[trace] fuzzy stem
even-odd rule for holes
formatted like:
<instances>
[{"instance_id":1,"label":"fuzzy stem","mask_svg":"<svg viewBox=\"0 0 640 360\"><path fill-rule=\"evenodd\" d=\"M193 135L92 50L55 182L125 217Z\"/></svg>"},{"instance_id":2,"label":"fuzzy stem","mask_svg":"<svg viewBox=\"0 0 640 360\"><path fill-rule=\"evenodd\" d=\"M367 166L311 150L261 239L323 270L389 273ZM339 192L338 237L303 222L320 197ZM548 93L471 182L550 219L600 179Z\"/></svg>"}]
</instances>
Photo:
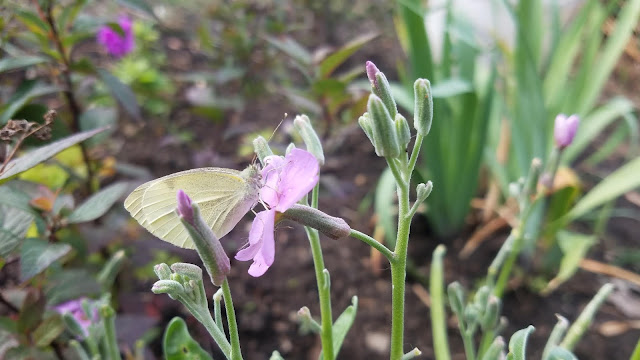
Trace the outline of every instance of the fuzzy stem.
<instances>
[{"instance_id":1,"label":"fuzzy stem","mask_svg":"<svg viewBox=\"0 0 640 360\"><path fill-rule=\"evenodd\" d=\"M324 273L325 268L318 230L308 227L304 227L310 243L314 265L319 297L321 317L321 337L323 356L323 360L334 360L333 339L332 326L333 326L331 302L330 291L330 287ZM317 209L318 203L319 186L317 184L312 191L311 206Z\"/></svg>"},{"instance_id":2,"label":"fuzzy stem","mask_svg":"<svg viewBox=\"0 0 640 360\"><path fill-rule=\"evenodd\" d=\"M439 245L435 250L433 254L431 266L430 283L431 307L430 307L433 342L435 357L436 360L451 360L447 331L446 316L444 294L444 278L443 259L446 249L444 245Z\"/></svg>"},{"instance_id":3,"label":"fuzzy stem","mask_svg":"<svg viewBox=\"0 0 640 360\"><path fill-rule=\"evenodd\" d=\"M237 322L230 289L227 278L225 278L222 284L222 288L229 332L230 341L231 349L231 360L242 360L241 350L240 345Z\"/></svg>"},{"instance_id":4,"label":"fuzzy stem","mask_svg":"<svg viewBox=\"0 0 640 360\"><path fill-rule=\"evenodd\" d=\"M231 346L225 335L218 327L215 323L208 309L203 309L206 311L201 311L200 306L195 306L191 300L181 295L178 299L189 311L207 330L227 359L231 359Z\"/></svg>"},{"instance_id":5,"label":"fuzzy stem","mask_svg":"<svg viewBox=\"0 0 640 360\"><path fill-rule=\"evenodd\" d=\"M383 244L378 241L372 237L368 235L353 229L351 229L350 236L356 239L358 239L364 242L380 252L387 258L390 263L395 261L394 253L390 250Z\"/></svg>"}]
</instances>

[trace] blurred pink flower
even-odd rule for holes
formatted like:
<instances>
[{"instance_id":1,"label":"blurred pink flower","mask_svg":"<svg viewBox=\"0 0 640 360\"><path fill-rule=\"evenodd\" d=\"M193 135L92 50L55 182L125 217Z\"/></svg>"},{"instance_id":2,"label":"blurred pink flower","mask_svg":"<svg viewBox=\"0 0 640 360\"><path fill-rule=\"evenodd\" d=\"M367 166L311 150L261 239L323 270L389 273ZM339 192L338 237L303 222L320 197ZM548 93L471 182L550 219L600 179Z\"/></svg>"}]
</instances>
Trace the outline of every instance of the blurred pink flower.
<instances>
[{"instance_id":1,"label":"blurred pink flower","mask_svg":"<svg viewBox=\"0 0 640 360\"><path fill-rule=\"evenodd\" d=\"M556 116L554 130L554 137L556 145L559 149L564 149L572 143L574 138L577 131L580 120L577 114L575 114L568 117L564 114L560 114Z\"/></svg>"},{"instance_id":2,"label":"blurred pink flower","mask_svg":"<svg viewBox=\"0 0 640 360\"><path fill-rule=\"evenodd\" d=\"M88 337L88 329L92 322L98 321L98 315L97 310L92 314L92 318L87 317L82 307L82 302L88 299L83 297L76 299L67 301L58 305L54 307L54 310L62 315L69 313L77 322L81 327L84 333L84 337Z\"/></svg>"},{"instance_id":3,"label":"blurred pink flower","mask_svg":"<svg viewBox=\"0 0 640 360\"><path fill-rule=\"evenodd\" d=\"M122 29L123 35L118 32L108 25L103 26L98 30L97 37L97 42L104 46L108 53L119 58L129 53L134 49L135 43L132 28L132 20L125 15L119 17L117 22L121 29Z\"/></svg>"},{"instance_id":4,"label":"blurred pink flower","mask_svg":"<svg viewBox=\"0 0 640 360\"><path fill-rule=\"evenodd\" d=\"M268 205L269 209L259 212L254 219L249 235L249 241L248 246L238 252L235 257L238 260L243 261L254 260L249 269L249 274L255 277L262 276L273 263L275 254L274 231L274 225L276 212L284 212L304 197L317 184L319 177L319 165L316 158L309 152L299 149L294 149L284 157L272 155L265 158L265 166L261 171L264 183L260 191L260 199Z\"/></svg>"}]
</instances>

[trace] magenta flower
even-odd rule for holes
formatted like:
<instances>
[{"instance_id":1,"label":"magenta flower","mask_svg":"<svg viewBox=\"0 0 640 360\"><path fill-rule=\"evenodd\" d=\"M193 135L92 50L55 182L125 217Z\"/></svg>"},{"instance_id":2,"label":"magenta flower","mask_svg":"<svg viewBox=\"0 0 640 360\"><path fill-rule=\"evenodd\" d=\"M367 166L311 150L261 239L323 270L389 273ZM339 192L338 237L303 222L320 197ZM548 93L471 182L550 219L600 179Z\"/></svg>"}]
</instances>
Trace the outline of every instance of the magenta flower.
<instances>
[{"instance_id":1,"label":"magenta flower","mask_svg":"<svg viewBox=\"0 0 640 360\"><path fill-rule=\"evenodd\" d=\"M75 319L82 329L84 333L84 337L88 337L88 329L92 322L98 321L98 314L96 309L92 317L92 318L87 317L82 307L82 302L87 299L83 297L65 302L58 305L54 307L54 310L60 314L63 315L68 313Z\"/></svg>"},{"instance_id":2,"label":"magenta flower","mask_svg":"<svg viewBox=\"0 0 640 360\"><path fill-rule=\"evenodd\" d=\"M275 254L274 231L274 225L276 212L283 212L302 199L317 183L319 179L319 164L315 157L309 152L299 149L294 149L284 157L272 155L265 158L265 166L261 171L264 183L260 191L260 198L270 208L258 213L254 219L249 235L249 241L248 246L238 252L235 257L238 260L243 261L254 260L248 271L254 277L262 276L273 263Z\"/></svg>"},{"instance_id":3,"label":"magenta flower","mask_svg":"<svg viewBox=\"0 0 640 360\"><path fill-rule=\"evenodd\" d=\"M570 145L574 138L577 131L580 120L577 114L575 114L568 117L564 114L560 114L556 116L554 130L554 137L556 145L559 149L563 149Z\"/></svg>"},{"instance_id":4,"label":"magenta flower","mask_svg":"<svg viewBox=\"0 0 640 360\"><path fill-rule=\"evenodd\" d=\"M106 24L100 28L97 34L97 42L104 46L108 53L115 57L119 58L129 53L134 49L135 43L132 28L132 22L130 18L125 15L119 16L118 23L124 34L124 36Z\"/></svg>"}]
</instances>

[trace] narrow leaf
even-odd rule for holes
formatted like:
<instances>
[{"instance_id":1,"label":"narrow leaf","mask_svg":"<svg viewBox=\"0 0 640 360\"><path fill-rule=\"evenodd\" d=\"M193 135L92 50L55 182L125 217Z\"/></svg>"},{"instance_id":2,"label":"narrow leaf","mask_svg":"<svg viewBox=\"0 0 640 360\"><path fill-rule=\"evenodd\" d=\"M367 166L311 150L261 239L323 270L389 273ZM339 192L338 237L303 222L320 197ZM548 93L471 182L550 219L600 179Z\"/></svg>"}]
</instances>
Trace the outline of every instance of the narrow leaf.
<instances>
[{"instance_id":1,"label":"narrow leaf","mask_svg":"<svg viewBox=\"0 0 640 360\"><path fill-rule=\"evenodd\" d=\"M110 185L89 197L84 203L79 206L69 215L68 219L69 223L78 223L92 221L105 214L119 198L123 196L130 186L126 182L121 182Z\"/></svg>"},{"instance_id":2,"label":"narrow leaf","mask_svg":"<svg viewBox=\"0 0 640 360\"><path fill-rule=\"evenodd\" d=\"M141 119L141 112L134 93L129 87L123 83L116 77L104 69L98 68L96 71L102 80L109 89L112 94L124 108L127 113L135 119Z\"/></svg>"},{"instance_id":3,"label":"narrow leaf","mask_svg":"<svg viewBox=\"0 0 640 360\"><path fill-rule=\"evenodd\" d=\"M27 170L47 160L63 150L89 138L107 129L105 128L100 128L94 130L78 133L69 137L62 139L28 152L24 154L20 157L11 161L6 167L4 172L0 174L0 180L8 178Z\"/></svg>"},{"instance_id":4,"label":"narrow leaf","mask_svg":"<svg viewBox=\"0 0 640 360\"><path fill-rule=\"evenodd\" d=\"M609 175L605 179L599 183L577 203L575 207L571 209L567 216L569 220L574 220L582 216L588 212L605 203L622 195L627 192L640 187L640 157L632 160Z\"/></svg>"},{"instance_id":5,"label":"narrow leaf","mask_svg":"<svg viewBox=\"0 0 640 360\"><path fill-rule=\"evenodd\" d=\"M508 356L514 360L526 360L526 347L529 335L536 329L531 325L524 329L517 331L511 338L509 344L509 352Z\"/></svg>"},{"instance_id":6,"label":"narrow leaf","mask_svg":"<svg viewBox=\"0 0 640 360\"><path fill-rule=\"evenodd\" d=\"M33 339L35 339L35 345L39 347L45 347L50 345L52 341L56 339L64 330L65 326L60 315L56 314L47 318L42 322L38 326L34 331L33 335Z\"/></svg>"},{"instance_id":7,"label":"narrow leaf","mask_svg":"<svg viewBox=\"0 0 640 360\"><path fill-rule=\"evenodd\" d=\"M357 37L334 52L332 53L319 64L320 76L321 78L325 78L331 75L336 68L338 67L352 55L363 46L379 35L374 33L369 33Z\"/></svg>"},{"instance_id":8,"label":"narrow leaf","mask_svg":"<svg viewBox=\"0 0 640 360\"><path fill-rule=\"evenodd\" d=\"M53 93L60 91L58 87L53 85L49 85L34 81L27 81L20 85L20 86L11 98L9 99L8 104L3 110L2 114L0 114L0 125L3 125L10 119L26 104L36 97Z\"/></svg>"},{"instance_id":9,"label":"narrow leaf","mask_svg":"<svg viewBox=\"0 0 640 360\"><path fill-rule=\"evenodd\" d=\"M42 57L38 56L22 56L15 58L7 58L0 60L0 73L4 72L34 65L42 63L47 61L47 58Z\"/></svg>"},{"instance_id":10,"label":"narrow leaf","mask_svg":"<svg viewBox=\"0 0 640 360\"><path fill-rule=\"evenodd\" d=\"M588 251L596 242L596 237L592 235L587 235L566 231L559 231L557 234L558 244L563 254L558 273L555 278L550 281L544 291L546 293L553 290L562 283L569 279L578 269L581 261L586 255Z\"/></svg>"},{"instance_id":11,"label":"narrow leaf","mask_svg":"<svg viewBox=\"0 0 640 360\"><path fill-rule=\"evenodd\" d=\"M17 208L2 204L0 204L0 257L5 258L9 256L18 246L25 236L33 221L33 215L26 211Z\"/></svg>"},{"instance_id":12,"label":"narrow leaf","mask_svg":"<svg viewBox=\"0 0 640 360\"><path fill-rule=\"evenodd\" d=\"M287 37L277 38L269 36L265 36L265 39L271 44L291 57L303 65L310 65L312 62L312 57L310 53L303 47L293 39L291 37Z\"/></svg>"}]
</instances>

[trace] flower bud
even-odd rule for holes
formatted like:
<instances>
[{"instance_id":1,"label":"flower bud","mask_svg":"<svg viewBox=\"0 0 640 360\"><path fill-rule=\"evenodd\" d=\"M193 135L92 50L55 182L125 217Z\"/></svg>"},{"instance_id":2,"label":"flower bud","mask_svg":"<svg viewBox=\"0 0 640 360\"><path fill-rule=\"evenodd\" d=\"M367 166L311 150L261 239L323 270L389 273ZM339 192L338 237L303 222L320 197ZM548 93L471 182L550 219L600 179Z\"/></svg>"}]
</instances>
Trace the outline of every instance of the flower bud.
<instances>
[{"instance_id":1,"label":"flower bud","mask_svg":"<svg viewBox=\"0 0 640 360\"><path fill-rule=\"evenodd\" d=\"M461 316L463 313L465 304L464 301L465 293L464 295L464 290L460 283L456 281L450 284L447 288L447 292L450 306L452 310L456 315Z\"/></svg>"},{"instance_id":2,"label":"flower bud","mask_svg":"<svg viewBox=\"0 0 640 360\"><path fill-rule=\"evenodd\" d=\"M219 240L208 225L201 216L199 208L196 203L192 204L193 214L193 224L188 223L185 218L181 216L181 221L189 233L191 238L195 245L197 251L214 285L220 286L230 271L230 261Z\"/></svg>"},{"instance_id":3,"label":"flower bud","mask_svg":"<svg viewBox=\"0 0 640 360\"><path fill-rule=\"evenodd\" d=\"M361 116L359 117L358 122L372 144L374 144L373 131L373 126L371 118L368 112L366 112Z\"/></svg>"},{"instance_id":4,"label":"flower bud","mask_svg":"<svg viewBox=\"0 0 640 360\"><path fill-rule=\"evenodd\" d=\"M422 202L426 200L430 194L433 188L433 185L431 181L428 181L426 184L422 183L418 184L416 189L417 195L417 200L418 202Z\"/></svg>"},{"instance_id":5,"label":"flower bud","mask_svg":"<svg viewBox=\"0 0 640 360\"><path fill-rule=\"evenodd\" d=\"M499 359L503 358L501 355L503 352L506 344L503 338L499 336L493 342L487 350L482 358L482 360L488 360Z\"/></svg>"},{"instance_id":6,"label":"flower bud","mask_svg":"<svg viewBox=\"0 0 640 360\"><path fill-rule=\"evenodd\" d=\"M464 314L464 318L466 325L467 323L468 328L474 328L477 323L479 320L480 315L481 311L478 308L476 304L471 304L465 308Z\"/></svg>"},{"instance_id":7,"label":"flower bud","mask_svg":"<svg viewBox=\"0 0 640 360\"><path fill-rule=\"evenodd\" d=\"M496 327L499 319L500 311L501 307L501 303L500 299L491 294L487 302L481 322L481 326L484 331L489 331Z\"/></svg>"},{"instance_id":8,"label":"flower bud","mask_svg":"<svg viewBox=\"0 0 640 360\"><path fill-rule=\"evenodd\" d=\"M338 239L349 236L351 232L349 225L343 219L330 216L319 210L305 205L295 204L283 213L283 216L288 219L295 221L303 225L316 229L325 235L333 239Z\"/></svg>"},{"instance_id":9,"label":"flower bud","mask_svg":"<svg viewBox=\"0 0 640 360\"><path fill-rule=\"evenodd\" d=\"M79 323L75 316L71 313L65 313L61 316L66 327L73 336L79 339L84 339L88 335L88 331Z\"/></svg>"},{"instance_id":10,"label":"flower bud","mask_svg":"<svg viewBox=\"0 0 640 360\"><path fill-rule=\"evenodd\" d=\"M368 109L372 122L372 126L373 144L377 155L381 157L386 157L395 158L399 156L401 152L401 147L399 143L397 133L394 125L393 119L380 98L373 94L371 94L368 103Z\"/></svg>"},{"instance_id":11,"label":"flower bud","mask_svg":"<svg viewBox=\"0 0 640 360\"><path fill-rule=\"evenodd\" d=\"M154 266L154 271L160 280L169 280L171 276L171 270L167 264L166 263L162 263Z\"/></svg>"},{"instance_id":12,"label":"flower bud","mask_svg":"<svg viewBox=\"0 0 640 360\"><path fill-rule=\"evenodd\" d=\"M411 132L407 121L405 117L398 113L395 117L395 121L394 121L396 133L397 134L399 143L402 150L406 150L408 145L411 138Z\"/></svg>"},{"instance_id":13,"label":"flower bud","mask_svg":"<svg viewBox=\"0 0 640 360\"><path fill-rule=\"evenodd\" d=\"M477 305L479 309L484 309L486 308L491 291L489 287L485 285L478 289L474 297L474 301L476 305Z\"/></svg>"},{"instance_id":14,"label":"flower bud","mask_svg":"<svg viewBox=\"0 0 640 360\"><path fill-rule=\"evenodd\" d=\"M190 280L202 280L202 269L198 266L188 263L175 263L171 265L171 269L178 275L185 277Z\"/></svg>"},{"instance_id":15,"label":"flower bud","mask_svg":"<svg viewBox=\"0 0 640 360\"><path fill-rule=\"evenodd\" d=\"M531 163L530 169L525 182L524 186L520 195L520 196L524 197L520 200L524 200L535 193L536 189L540 176L542 168L542 161L538 158L534 158Z\"/></svg>"},{"instance_id":16,"label":"flower bud","mask_svg":"<svg viewBox=\"0 0 640 360\"><path fill-rule=\"evenodd\" d=\"M372 87L372 92L381 99L384 105L391 116L391 118L395 118L397 111L397 107L394 99L391 94L391 90L390 85L386 77L372 62L368 61L366 64L367 75L371 83Z\"/></svg>"},{"instance_id":17,"label":"flower bud","mask_svg":"<svg viewBox=\"0 0 640 360\"><path fill-rule=\"evenodd\" d=\"M324 165L325 160L322 145L319 138L317 134L311 125L309 118L305 115L297 115L293 123L296 130L302 138L307 148L307 151L314 155L318 161L319 165Z\"/></svg>"},{"instance_id":18,"label":"flower bud","mask_svg":"<svg viewBox=\"0 0 640 360\"><path fill-rule=\"evenodd\" d=\"M192 204L191 200L187 194L182 190L178 190L177 195L177 211L180 217L188 223L193 226L194 225L194 221Z\"/></svg>"},{"instance_id":19,"label":"flower bud","mask_svg":"<svg viewBox=\"0 0 640 360\"><path fill-rule=\"evenodd\" d=\"M153 293L158 294L166 293L175 296L184 293L184 289L182 285L176 281L170 280L158 280L153 286L151 290Z\"/></svg>"},{"instance_id":20,"label":"flower bud","mask_svg":"<svg viewBox=\"0 0 640 360\"><path fill-rule=\"evenodd\" d=\"M555 120L554 131L554 135L555 143L557 148L562 150L568 146L572 143L578 128L580 120L577 114L575 114L568 117L563 114L558 114Z\"/></svg>"},{"instance_id":21,"label":"flower bud","mask_svg":"<svg viewBox=\"0 0 640 360\"><path fill-rule=\"evenodd\" d=\"M433 101L431 88L429 80L425 79L417 79L414 84L414 127L419 135L427 135L429 132L431 127L433 116Z\"/></svg>"},{"instance_id":22,"label":"flower bud","mask_svg":"<svg viewBox=\"0 0 640 360\"><path fill-rule=\"evenodd\" d=\"M257 136L253 141L254 150L257 155L260 161L264 166L264 160L266 157L274 155L272 151L269 146L268 141L263 137L261 136Z\"/></svg>"}]
</instances>

